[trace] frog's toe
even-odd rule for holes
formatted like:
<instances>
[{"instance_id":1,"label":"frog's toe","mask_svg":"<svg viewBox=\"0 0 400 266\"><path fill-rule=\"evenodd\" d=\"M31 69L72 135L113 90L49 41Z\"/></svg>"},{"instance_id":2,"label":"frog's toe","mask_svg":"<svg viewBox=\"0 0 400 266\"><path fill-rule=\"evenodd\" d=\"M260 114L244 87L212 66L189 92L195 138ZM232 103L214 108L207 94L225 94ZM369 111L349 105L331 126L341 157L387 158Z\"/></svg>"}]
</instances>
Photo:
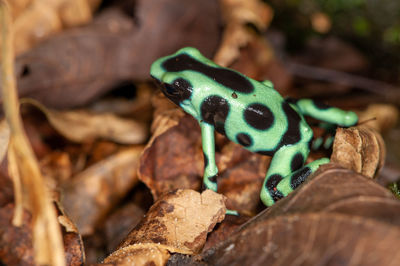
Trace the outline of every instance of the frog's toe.
<instances>
[{"instance_id":1,"label":"frog's toe","mask_svg":"<svg viewBox=\"0 0 400 266\"><path fill-rule=\"evenodd\" d=\"M232 210L226 209L226 215L240 216L239 215L239 214L236 210Z\"/></svg>"},{"instance_id":2,"label":"frog's toe","mask_svg":"<svg viewBox=\"0 0 400 266\"><path fill-rule=\"evenodd\" d=\"M356 115L357 114L351 111L348 111L346 115L345 114L344 119L343 126L344 126L348 127L356 125L356 124L358 121L358 116Z\"/></svg>"}]
</instances>

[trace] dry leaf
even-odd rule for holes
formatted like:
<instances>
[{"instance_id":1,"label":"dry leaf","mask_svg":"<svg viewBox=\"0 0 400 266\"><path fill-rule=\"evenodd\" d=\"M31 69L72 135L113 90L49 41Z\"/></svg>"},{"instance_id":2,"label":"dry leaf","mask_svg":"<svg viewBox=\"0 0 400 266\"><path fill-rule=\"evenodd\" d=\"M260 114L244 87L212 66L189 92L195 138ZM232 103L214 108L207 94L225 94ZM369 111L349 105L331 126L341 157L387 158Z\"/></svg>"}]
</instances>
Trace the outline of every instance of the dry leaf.
<instances>
[{"instance_id":1,"label":"dry leaf","mask_svg":"<svg viewBox=\"0 0 400 266\"><path fill-rule=\"evenodd\" d=\"M379 185L374 181L354 172L352 170L341 168L336 164L331 163L322 166L311 176L300 187L268 209L268 218L286 214L310 212L330 212L343 210L346 213L372 218L377 217L381 219L388 216L387 221L400 224L399 212L393 211L400 206L400 201L396 201L388 189ZM379 208L379 204L384 204L385 208ZM346 211L344 207L348 208Z\"/></svg>"},{"instance_id":2,"label":"dry leaf","mask_svg":"<svg viewBox=\"0 0 400 266\"><path fill-rule=\"evenodd\" d=\"M143 218L146 213L143 206L139 206L138 203L133 202L129 199L129 203L125 204L112 213L111 215L107 217L104 228L105 242L107 246L107 251L110 253L115 250L118 246L126 237L129 233ZM148 201L151 203L151 199ZM140 188L143 189L143 187Z\"/></svg>"},{"instance_id":3,"label":"dry leaf","mask_svg":"<svg viewBox=\"0 0 400 266\"><path fill-rule=\"evenodd\" d=\"M398 248L400 241L400 231L397 227L384 224L373 220L339 214L330 214L311 213L280 216L273 219L266 219L254 224L249 224L239 233L235 234L216 249L212 249L204 255L203 260L208 265L334 265L384 266L390 265L397 266L400 259Z\"/></svg>"},{"instance_id":4,"label":"dry leaf","mask_svg":"<svg viewBox=\"0 0 400 266\"><path fill-rule=\"evenodd\" d=\"M359 123L364 123L362 122L366 120L365 125L377 131L378 132L383 133L388 131L394 127L397 123L399 118L399 112L396 106L388 104L370 104L365 111L358 113L359 119Z\"/></svg>"},{"instance_id":5,"label":"dry leaf","mask_svg":"<svg viewBox=\"0 0 400 266\"><path fill-rule=\"evenodd\" d=\"M38 102L32 99L25 99L20 102L29 103L40 109L46 116L53 127L62 135L72 141L77 142L88 142L99 138L111 140L123 144L136 144L144 142L148 136L146 125L132 120L121 118L109 113L99 114L90 113L84 110L64 111L58 111L47 108Z\"/></svg>"},{"instance_id":6,"label":"dry leaf","mask_svg":"<svg viewBox=\"0 0 400 266\"><path fill-rule=\"evenodd\" d=\"M32 235L32 216L26 211L23 212L22 226L18 227L13 226L11 222L15 207L12 203L0 208L0 235L0 261L6 265L35 265L33 256ZM83 248L83 243L78 232L77 233L76 228L66 216L60 215L58 218L60 224L64 227L63 236L65 251L67 255L66 260L67 265L83 265L85 258Z\"/></svg>"},{"instance_id":7,"label":"dry leaf","mask_svg":"<svg viewBox=\"0 0 400 266\"><path fill-rule=\"evenodd\" d=\"M129 80L149 80L149 69L152 62L160 57L173 52L184 46L196 46L203 54L210 57L218 45L220 31L217 1L188 0L139 0L127 2L125 11L115 7L105 9L89 25L68 30L53 36L34 48L18 57L16 64L19 94L22 97L33 97L49 107L68 108L85 104L111 90L115 84ZM128 9L132 10L132 14L126 14ZM183 9L185 14L181 16ZM182 17L178 21L177 16Z\"/></svg>"},{"instance_id":8,"label":"dry leaf","mask_svg":"<svg viewBox=\"0 0 400 266\"><path fill-rule=\"evenodd\" d=\"M203 154L201 150L201 136L198 124L191 116L183 114L182 110L174 109L165 112L159 115L154 119L152 128L156 129L149 142L146 146L140 159L139 178L151 191L155 200L165 192L180 188L199 189L201 184L201 177L203 169Z\"/></svg>"},{"instance_id":9,"label":"dry leaf","mask_svg":"<svg viewBox=\"0 0 400 266\"><path fill-rule=\"evenodd\" d=\"M400 207L400 201L396 200L388 190L363 176L346 169L340 168L333 164L328 164L323 166L302 185L291 194L245 224L221 244L203 252L203 262L213 265L257 265L274 264L290 265L294 264L305 265L396 265L400 257L396 249L400 243L400 215L398 211ZM392 255L387 256L388 252Z\"/></svg>"},{"instance_id":10,"label":"dry leaf","mask_svg":"<svg viewBox=\"0 0 400 266\"><path fill-rule=\"evenodd\" d=\"M37 43L41 41L47 37L57 32L61 31L62 27L62 23L60 19L54 9L43 2L35 0L28 8L27 7L24 11L15 21L15 27L14 32L16 37L14 44L17 55L27 51Z\"/></svg>"},{"instance_id":11,"label":"dry leaf","mask_svg":"<svg viewBox=\"0 0 400 266\"><path fill-rule=\"evenodd\" d=\"M62 203L68 214L77 225L81 234L86 235L93 233L95 227L108 211L137 183L137 171L140 155L143 149L143 146L136 146L120 152L93 165L77 175L73 177L71 181L64 185Z\"/></svg>"},{"instance_id":12,"label":"dry leaf","mask_svg":"<svg viewBox=\"0 0 400 266\"><path fill-rule=\"evenodd\" d=\"M214 57L214 61L218 64L224 66L230 65L234 60L238 58L240 53L239 49L248 44L252 39L257 38L246 26L251 24L261 31L266 29L272 19L273 13L272 9L264 2L257 0L220 0L220 3L226 26L224 32L220 46Z\"/></svg>"},{"instance_id":13,"label":"dry leaf","mask_svg":"<svg viewBox=\"0 0 400 266\"><path fill-rule=\"evenodd\" d=\"M201 194L192 190L178 190L164 195L152 206L144 219L128 236L122 243L119 249L104 260L104 263L111 263L119 265L124 265L128 263L140 265L149 264L152 262L156 265L165 265L169 256L168 252L176 252L186 254L194 254L199 252L204 245L207 235L213 228L218 223L224 219L226 210L224 205L225 197L210 190L205 191ZM147 256L150 254L156 254L156 256Z\"/></svg>"},{"instance_id":14,"label":"dry leaf","mask_svg":"<svg viewBox=\"0 0 400 266\"><path fill-rule=\"evenodd\" d=\"M337 163L344 167L355 171L371 178L376 177L378 172L383 166L385 158L385 148L383 140L380 134L369 128L365 127L357 127L348 129L338 128L335 137L331 159L332 162Z\"/></svg>"},{"instance_id":15,"label":"dry leaf","mask_svg":"<svg viewBox=\"0 0 400 266\"><path fill-rule=\"evenodd\" d=\"M48 1L36 0L19 0L12 4L15 24L14 33L16 37L14 43L15 49L17 55L27 51L36 44L51 35L60 31L64 28L85 24L91 21L93 11L99 6L100 2L99 0L94 1L82 0L52 0ZM12 0L9 2L13 2L16 0Z\"/></svg>"},{"instance_id":16,"label":"dry leaf","mask_svg":"<svg viewBox=\"0 0 400 266\"><path fill-rule=\"evenodd\" d=\"M271 157L249 152L239 145L229 141L222 149L217 164L219 170L218 185L218 191L227 197L227 208L239 211L240 213L252 216L260 211L260 192L267 170Z\"/></svg>"},{"instance_id":17,"label":"dry leaf","mask_svg":"<svg viewBox=\"0 0 400 266\"><path fill-rule=\"evenodd\" d=\"M8 0L8 4L10 5L10 9L12 14L12 18L15 20L19 15L22 12L28 7L33 0L12 0L10 1Z\"/></svg>"},{"instance_id":18,"label":"dry leaf","mask_svg":"<svg viewBox=\"0 0 400 266\"><path fill-rule=\"evenodd\" d=\"M23 213L23 205L31 212L33 223L33 238L34 260L36 264L59 265L65 265L65 255L63 247L62 238L55 210L53 206L39 169L37 161L24 131L19 111L19 106L14 69L13 29L11 20L10 11L5 1L0 1L1 57L2 61L1 68L1 92L3 99L4 111L10 130L10 139L8 151L9 168L9 172L14 184L15 190L14 194L16 204L13 225L18 226L22 225Z\"/></svg>"}]
</instances>

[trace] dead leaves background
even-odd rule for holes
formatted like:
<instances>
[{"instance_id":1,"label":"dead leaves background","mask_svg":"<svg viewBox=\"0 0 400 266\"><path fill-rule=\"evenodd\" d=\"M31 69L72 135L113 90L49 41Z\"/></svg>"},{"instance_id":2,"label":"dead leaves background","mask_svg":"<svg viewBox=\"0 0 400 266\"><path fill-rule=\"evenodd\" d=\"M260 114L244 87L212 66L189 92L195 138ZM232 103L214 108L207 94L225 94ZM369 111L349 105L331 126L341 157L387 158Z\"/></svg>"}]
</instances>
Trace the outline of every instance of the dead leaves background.
<instances>
[{"instance_id":1,"label":"dead leaves background","mask_svg":"<svg viewBox=\"0 0 400 266\"><path fill-rule=\"evenodd\" d=\"M225 28L219 43L219 17L216 1L136 1L136 11L145 18L139 26L115 7L105 10L90 23L91 16L100 1L51 1L19 0L12 2L15 33L25 46L14 45L17 52L28 51L17 59L17 79L20 85L20 93L40 99L42 103L29 99L22 100L24 121L46 185L53 200L69 265L83 264L87 255L89 263L104 258L104 264L172 264L196 264L199 259L208 264L230 264L300 263L311 264L346 261L361 265L389 265L398 261L394 247L398 246L398 203L387 190L362 176L334 165L328 165L287 198L250 220L248 219L262 210L259 200L259 192L270 158L251 153L217 135L217 163L220 170L220 194L192 191L200 189L203 164L200 133L197 123L155 92L151 85L139 83L135 100L116 99L97 101L91 106L78 109L59 110L55 108L77 106L93 100L124 78L147 78L147 66L158 56L177 49L182 46L195 44L210 56L218 45L214 59L224 65L229 65L257 79L271 78L282 93L290 90L293 78L275 55L269 43L246 26L252 23L260 32L267 28L273 16L272 9L261 1L219 1ZM378 178L385 159L385 147L379 132L389 131L398 121L398 108L388 105L369 105L366 111L360 112L361 122L376 116L363 127L339 130L335 139L332 161L344 167L372 178ZM0 260L5 264L34 263L34 248L50 250L36 243L32 246L32 227L34 216L12 203L5 191L0 213L3 218L0 224ZM11 177L20 174L21 158L12 152L16 141L10 141L10 130L4 120L0 124L0 158L5 159L0 174L0 183L11 186L4 164L8 164ZM57 57L58 63L66 68L52 68L54 55L74 49L74 57L84 59L76 64L67 56ZM249 217L228 217L214 230L215 225L224 219L225 205ZM86 23L90 24L77 30L66 31L53 38L49 35L64 28ZM88 58L86 36L92 36L97 48ZM189 19L176 22L176 12L186 6ZM16 207L23 227L16 228L10 225ZM140 183L145 183L156 203L148 210L152 200ZM109 257L100 257L99 252L106 244ZM154 19L160 22L158 35L154 34ZM106 65L94 59L110 58ZM148 53L133 54L132 47ZM93 77L105 75L106 79L94 81ZM27 21L32 21L28 28L19 27ZM41 112L38 120L28 117ZM179 253L194 255L198 256L179 257ZM213 15L205 17L200 14L208 12ZM338 49L349 53L346 46ZM82 235L87 247L84 252ZM115 211L120 203L128 202ZM45 37L48 41L37 45ZM142 190L132 192L135 186ZM363 64L359 59L356 68ZM387 256L387 250L394 256Z\"/></svg>"}]
</instances>

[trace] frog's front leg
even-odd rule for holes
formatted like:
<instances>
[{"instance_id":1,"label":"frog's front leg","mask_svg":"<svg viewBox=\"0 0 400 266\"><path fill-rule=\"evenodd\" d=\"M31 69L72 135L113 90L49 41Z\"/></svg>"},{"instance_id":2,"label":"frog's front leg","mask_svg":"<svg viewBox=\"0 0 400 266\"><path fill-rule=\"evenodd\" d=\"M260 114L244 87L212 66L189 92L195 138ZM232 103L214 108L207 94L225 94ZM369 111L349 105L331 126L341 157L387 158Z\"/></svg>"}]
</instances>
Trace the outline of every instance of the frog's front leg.
<instances>
[{"instance_id":1,"label":"frog's front leg","mask_svg":"<svg viewBox=\"0 0 400 266\"><path fill-rule=\"evenodd\" d=\"M273 156L272 160L262 187L260 196L263 203L267 206L271 206L278 200L286 196L298 186L312 173L321 165L329 162L329 158L323 158L312 162L304 166L304 164L309 152L309 148L307 143L297 143L299 144L282 146Z\"/></svg>"},{"instance_id":2,"label":"frog's front leg","mask_svg":"<svg viewBox=\"0 0 400 266\"><path fill-rule=\"evenodd\" d=\"M218 169L215 162L215 145L214 130L214 126L211 125L205 122L200 122L201 131L202 139L202 146L204 157L204 170L203 181L206 189L210 189L216 192L217 190L217 179Z\"/></svg>"}]
</instances>

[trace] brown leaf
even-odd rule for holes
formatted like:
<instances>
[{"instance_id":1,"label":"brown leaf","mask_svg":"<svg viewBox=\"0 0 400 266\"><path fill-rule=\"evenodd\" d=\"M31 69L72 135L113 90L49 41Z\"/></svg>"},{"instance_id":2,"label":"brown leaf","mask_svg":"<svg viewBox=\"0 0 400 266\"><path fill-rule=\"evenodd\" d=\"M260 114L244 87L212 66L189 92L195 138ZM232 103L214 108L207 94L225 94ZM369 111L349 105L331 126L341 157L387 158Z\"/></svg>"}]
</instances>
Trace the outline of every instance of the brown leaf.
<instances>
[{"instance_id":1,"label":"brown leaf","mask_svg":"<svg viewBox=\"0 0 400 266\"><path fill-rule=\"evenodd\" d=\"M135 244L120 249L116 251L106 258L101 265L147 265L162 266L166 264L170 255L166 249L162 247L158 247L157 245L149 244Z\"/></svg>"},{"instance_id":2,"label":"brown leaf","mask_svg":"<svg viewBox=\"0 0 400 266\"><path fill-rule=\"evenodd\" d=\"M15 204L8 204L0 209L0 261L7 265L34 265L34 260L33 258L34 254L32 246L32 227L30 221L31 217L27 211L24 211L22 217L23 223L22 221L23 226L19 227L12 226L12 221L14 213Z\"/></svg>"},{"instance_id":3,"label":"brown leaf","mask_svg":"<svg viewBox=\"0 0 400 266\"><path fill-rule=\"evenodd\" d=\"M7 265L35 265L33 256L34 252L32 244L32 216L26 211L23 212L23 221L21 227L16 227L12 225L12 219L15 207L13 203L0 208L0 235L0 261ZM66 261L67 265L82 265L85 261L83 249L83 243L76 229L66 216L60 215L58 218L60 224L64 226L63 238L66 256Z\"/></svg>"},{"instance_id":4,"label":"brown leaf","mask_svg":"<svg viewBox=\"0 0 400 266\"><path fill-rule=\"evenodd\" d=\"M259 195L271 157L253 153L246 150L241 146L232 142L228 142L222 149L217 164L219 171L218 191L228 198L227 203L228 209L233 209L238 211L242 214L250 215L254 215L259 211L260 203Z\"/></svg>"},{"instance_id":5,"label":"brown leaf","mask_svg":"<svg viewBox=\"0 0 400 266\"><path fill-rule=\"evenodd\" d=\"M152 127L155 131L150 141L146 146L140 159L139 175L139 179L148 186L156 200L162 194L169 191L180 188L200 189L201 178L203 167L203 157L201 149L201 136L198 124L191 116L183 114L182 110L172 109L161 114L154 119Z\"/></svg>"},{"instance_id":6,"label":"brown leaf","mask_svg":"<svg viewBox=\"0 0 400 266\"><path fill-rule=\"evenodd\" d=\"M331 156L331 161L339 164L344 167L355 171L371 178L376 177L379 170L383 165L385 157L385 147L382 138L378 133L371 129L366 127L357 127L348 129L338 128L336 134L333 146L333 152Z\"/></svg>"},{"instance_id":7,"label":"brown leaf","mask_svg":"<svg viewBox=\"0 0 400 266\"><path fill-rule=\"evenodd\" d=\"M400 202L394 198L388 190L380 186L371 180L346 169L338 168L333 163L323 166L302 185L287 197L283 199L256 217L249 221L223 243L203 252L203 259L206 263L214 265L257 265L274 264L290 265L297 263L303 265L315 265L319 264L328 265L344 264L361 265L395 265L400 258L395 250L399 243L399 235L400 215L398 211L400 207ZM394 256L387 256L388 252Z\"/></svg>"},{"instance_id":8,"label":"brown leaf","mask_svg":"<svg viewBox=\"0 0 400 266\"><path fill-rule=\"evenodd\" d=\"M64 185L62 203L71 219L76 223L80 233L83 235L91 234L98 223L117 201L125 196L128 191L137 183L137 170L139 161L139 157L143 149L143 146L136 146L120 152L93 165L77 175L71 181Z\"/></svg>"},{"instance_id":9,"label":"brown leaf","mask_svg":"<svg viewBox=\"0 0 400 266\"><path fill-rule=\"evenodd\" d=\"M239 49L247 45L252 39L257 38L246 26L250 23L262 31L266 29L272 19L273 13L272 9L264 2L257 0L234 0L236 1L228 0L222 0L220 3L226 26L224 32L220 46L214 57L214 61L218 64L224 66L230 65L234 60L238 58L240 53Z\"/></svg>"},{"instance_id":10,"label":"brown leaf","mask_svg":"<svg viewBox=\"0 0 400 266\"><path fill-rule=\"evenodd\" d=\"M21 54L27 51L36 44L51 35L61 31L62 27L62 23L55 9L42 1L34 1L15 19L15 28L14 33L16 37L14 43L16 54L17 55Z\"/></svg>"},{"instance_id":11,"label":"brown leaf","mask_svg":"<svg viewBox=\"0 0 400 266\"><path fill-rule=\"evenodd\" d=\"M164 265L169 256L167 251L188 254L198 253L204 245L207 235L213 228L218 223L224 219L226 210L224 205L225 197L210 190L205 191L201 194L192 190L178 190L164 195L151 207L145 218L128 236L122 243L118 250L105 259L103 263L111 263L120 265L129 261L133 264L137 258L141 264L148 263L154 259L147 255L156 252L159 261L152 261L158 265ZM146 261L142 261L144 257Z\"/></svg>"},{"instance_id":12,"label":"brown leaf","mask_svg":"<svg viewBox=\"0 0 400 266\"><path fill-rule=\"evenodd\" d=\"M40 169L48 187L52 190L56 190L58 187L58 185L67 182L71 178L72 172L72 167L69 155L65 152L55 151L48 154L40 161Z\"/></svg>"},{"instance_id":13,"label":"brown leaf","mask_svg":"<svg viewBox=\"0 0 400 266\"><path fill-rule=\"evenodd\" d=\"M63 108L81 105L86 103L112 89L113 85L125 80L138 80L149 79L149 69L152 62L161 56L171 53L184 46L197 46L205 55L210 56L217 46L219 38L219 21L217 0L210 1L196 0L191 1L181 0L138 0L130 9L135 10L134 19L116 8L107 9L96 17L92 24L87 26L68 30L53 36L45 42L19 57L16 64L19 93L20 97L31 97L40 101L45 105L50 107Z\"/></svg>"},{"instance_id":14,"label":"brown leaf","mask_svg":"<svg viewBox=\"0 0 400 266\"><path fill-rule=\"evenodd\" d=\"M395 218L399 213L392 210L396 206L400 206L400 202L395 200L390 191L364 176L347 169L339 168L337 164L330 163L320 167L315 174L308 178L305 183L293 192L287 197L279 201L272 207L267 209L268 217L274 217L280 215L292 213L315 212L315 211L324 212L333 212L343 207L351 207L351 215L356 215L379 219L384 216ZM370 208L377 202L390 202L384 204L386 208ZM391 220L400 224L400 217ZM360 206L360 202L364 207Z\"/></svg>"},{"instance_id":15,"label":"brown leaf","mask_svg":"<svg viewBox=\"0 0 400 266\"><path fill-rule=\"evenodd\" d=\"M397 265L400 258L400 254L397 250L400 243L400 232L399 228L368 219L361 219L357 217L340 214L331 214L309 213L307 214L297 214L280 216L272 219L264 219L258 223L250 224L215 249L209 250L204 256L204 261L211 265L335 265L366 265L376 266Z\"/></svg>"},{"instance_id":16,"label":"brown leaf","mask_svg":"<svg viewBox=\"0 0 400 266\"><path fill-rule=\"evenodd\" d=\"M358 113L359 119L359 123L363 124L363 121L366 121L365 125L377 131L377 132L384 133L388 131L394 127L397 123L399 119L399 112L396 106L388 104L370 104L365 111Z\"/></svg>"},{"instance_id":17,"label":"brown leaf","mask_svg":"<svg viewBox=\"0 0 400 266\"><path fill-rule=\"evenodd\" d=\"M51 35L60 31L64 28L86 24L92 19L92 14L99 5L101 1L75 0L57 0L45 1L13 0L9 2L17 2L12 4L15 24L15 29L14 29L16 37L14 44L17 56L27 51L39 42L47 38Z\"/></svg>"},{"instance_id":18,"label":"brown leaf","mask_svg":"<svg viewBox=\"0 0 400 266\"><path fill-rule=\"evenodd\" d=\"M38 102L32 99L24 99L20 102L29 103L40 109L46 116L53 127L62 135L68 139L75 142L88 142L100 138L114 141L123 144L135 144L142 143L148 137L147 128L145 124L137 122L133 120L125 119L116 116L110 113L97 114L88 112L85 110L61 111L54 110L47 108Z\"/></svg>"},{"instance_id":19,"label":"brown leaf","mask_svg":"<svg viewBox=\"0 0 400 266\"><path fill-rule=\"evenodd\" d=\"M129 203L118 209L119 210L114 211L112 215L107 217L104 228L105 230L105 241L107 245L107 249L110 253L115 250L121 242L125 239L128 234L142 219L146 213L141 206L138 206L137 204L129 202Z\"/></svg>"}]
</instances>

